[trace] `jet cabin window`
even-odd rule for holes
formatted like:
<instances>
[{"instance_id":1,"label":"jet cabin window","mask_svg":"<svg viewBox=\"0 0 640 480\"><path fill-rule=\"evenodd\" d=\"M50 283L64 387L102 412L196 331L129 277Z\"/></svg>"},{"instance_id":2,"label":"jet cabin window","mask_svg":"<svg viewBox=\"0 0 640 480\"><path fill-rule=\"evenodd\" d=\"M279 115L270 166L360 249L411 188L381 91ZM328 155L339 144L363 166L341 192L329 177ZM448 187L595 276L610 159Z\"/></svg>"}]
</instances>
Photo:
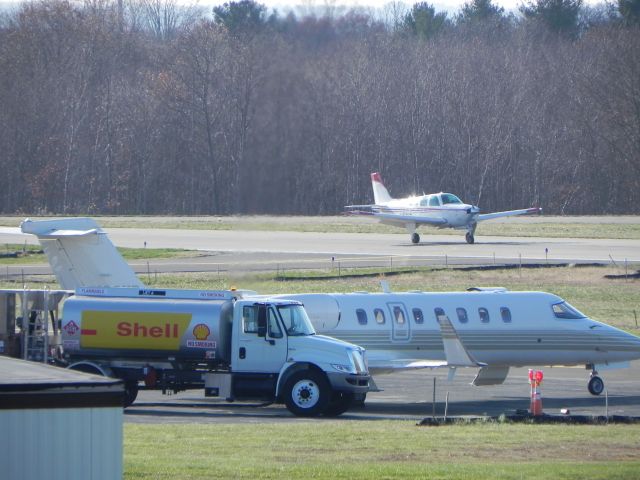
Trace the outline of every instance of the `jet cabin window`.
<instances>
[{"instance_id":1,"label":"jet cabin window","mask_svg":"<svg viewBox=\"0 0 640 480\"><path fill-rule=\"evenodd\" d=\"M462 308L458 307L460 308L456 308L456 311L458 319L460 323L467 323L468 321L468 317L466 309Z\"/></svg>"},{"instance_id":2,"label":"jet cabin window","mask_svg":"<svg viewBox=\"0 0 640 480\"><path fill-rule=\"evenodd\" d=\"M374 316L377 324L384 324L385 322L385 316L383 310L379 309L375 309L374 312Z\"/></svg>"},{"instance_id":3,"label":"jet cabin window","mask_svg":"<svg viewBox=\"0 0 640 480\"><path fill-rule=\"evenodd\" d=\"M362 309L357 309L356 312L357 317L359 325L367 325L368 321L366 311Z\"/></svg>"},{"instance_id":4,"label":"jet cabin window","mask_svg":"<svg viewBox=\"0 0 640 480\"><path fill-rule=\"evenodd\" d=\"M512 320L511 315L510 309L506 307L501 307L500 310L502 319L504 323L511 323Z\"/></svg>"},{"instance_id":5,"label":"jet cabin window","mask_svg":"<svg viewBox=\"0 0 640 480\"><path fill-rule=\"evenodd\" d=\"M556 318L565 319L579 319L587 317L578 310L566 302L560 302L562 303L553 304L552 307L553 312Z\"/></svg>"},{"instance_id":6,"label":"jet cabin window","mask_svg":"<svg viewBox=\"0 0 640 480\"><path fill-rule=\"evenodd\" d=\"M441 196L443 205L452 204L461 204L462 202L458 197L452 194L447 193L443 193Z\"/></svg>"},{"instance_id":7,"label":"jet cabin window","mask_svg":"<svg viewBox=\"0 0 640 480\"><path fill-rule=\"evenodd\" d=\"M416 324L423 324L424 322L424 318L422 310L419 308L413 308L412 311L414 320Z\"/></svg>"},{"instance_id":8,"label":"jet cabin window","mask_svg":"<svg viewBox=\"0 0 640 480\"><path fill-rule=\"evenodd\" d=\"M482 323L488 323L490 322L490 318L489 313L487 309L481 306L478 310L479 316Z\"/></svg>"},{"instance_id":9,"label":"jet cabin window","mask_svg":"<svg viewBox=\"0 0 640 480\"><path fill-rule=\"evenodd\" d=\"M394 306L393 309L393 313L395 318L396 324L403 325L406 323L404 312L402 308L398 306Z\"/></svg>"}]
</instances>

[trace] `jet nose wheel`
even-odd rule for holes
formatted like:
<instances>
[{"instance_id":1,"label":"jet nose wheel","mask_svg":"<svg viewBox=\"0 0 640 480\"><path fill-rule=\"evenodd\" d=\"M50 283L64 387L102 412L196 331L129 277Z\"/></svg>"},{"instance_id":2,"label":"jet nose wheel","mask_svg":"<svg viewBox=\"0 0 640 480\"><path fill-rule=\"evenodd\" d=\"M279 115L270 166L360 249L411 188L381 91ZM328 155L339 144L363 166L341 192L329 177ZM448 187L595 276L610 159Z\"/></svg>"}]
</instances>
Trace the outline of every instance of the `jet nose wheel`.
<instances>
[{"instance_id":1,"label":"jet nose wheel","mask_svg":"<svg viewBox=\"0 0 640 480\"><path fill-rule=\"evenodd\" d=\"M474 244L474 237L471 233L467 232L465 238L467 243L470 244Z\"/></svg>"},{"instance_id":2,"label":"jet nose wheel","mask_svg":"<svg viewBox=\"0 0 640 480\"><path fill-rule=\"evenodd\" d=\"M600 395L604 390L604 382L599 376L595 375L590 378L588 385L588 391L593 395Z\"/></svg>"},{"instance_id":3,"label":"jet nose wheel","mask_svg":"<svg viewBox=\"0 0 640 480\"><path fill-rule=\"evenodd\" d=\"M411 237L411 239L412 243L417 244L420 242L420 237L418 233L413 233Z\"/></svg>"}]
</instances>

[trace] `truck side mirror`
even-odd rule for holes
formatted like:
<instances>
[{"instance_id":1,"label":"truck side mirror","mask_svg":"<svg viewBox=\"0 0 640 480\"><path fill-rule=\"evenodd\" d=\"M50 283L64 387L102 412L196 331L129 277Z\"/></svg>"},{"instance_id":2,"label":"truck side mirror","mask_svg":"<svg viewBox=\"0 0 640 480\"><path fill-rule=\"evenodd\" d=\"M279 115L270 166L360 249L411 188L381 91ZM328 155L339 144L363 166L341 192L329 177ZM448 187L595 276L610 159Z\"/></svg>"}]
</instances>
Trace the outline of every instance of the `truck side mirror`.
<instances>
[{"instance_id":1,"label":"truck side mirror","mask_svg":"<svg viewBox=\"0 0 640 480\"><path fill-rule=\"evenodd\" d=\"M258 337L266 337L267 331L267 307L261 304L258 308L258 314L257 318L258 322Z\"/></svg>"}]
</instances>

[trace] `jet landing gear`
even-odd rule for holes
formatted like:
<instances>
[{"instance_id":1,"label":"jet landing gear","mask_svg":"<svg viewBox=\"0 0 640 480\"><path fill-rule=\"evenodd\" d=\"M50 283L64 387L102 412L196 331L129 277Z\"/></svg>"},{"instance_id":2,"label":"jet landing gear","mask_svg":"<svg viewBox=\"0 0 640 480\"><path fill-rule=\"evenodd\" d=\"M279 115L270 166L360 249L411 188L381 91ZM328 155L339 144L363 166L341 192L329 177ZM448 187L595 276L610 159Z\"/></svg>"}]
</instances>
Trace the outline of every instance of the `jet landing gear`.
<instances>
[{"instance_id":1,"label":"jet landing gear","mask_svg":"<svg viewBox=\"0 0 640 480\"><path fill-rule=\"evenodd\" d=\"M593 395L597 396L601 394L604 390L604 381L598 376L597 371L594 370L591 375L588 384L588 391Z\"/></svg>"},{"instance_id":2,"label":"jet landing gear","mask_svg":"<svg viewBox=\"0 0 640 480\"><path fill-rule=\"evenodd\" d=\"M413 234L412 232L411 239L412 243L417 244L420 242L420 238L419 234L414 232Z\"/></svg>"}]
</instances>

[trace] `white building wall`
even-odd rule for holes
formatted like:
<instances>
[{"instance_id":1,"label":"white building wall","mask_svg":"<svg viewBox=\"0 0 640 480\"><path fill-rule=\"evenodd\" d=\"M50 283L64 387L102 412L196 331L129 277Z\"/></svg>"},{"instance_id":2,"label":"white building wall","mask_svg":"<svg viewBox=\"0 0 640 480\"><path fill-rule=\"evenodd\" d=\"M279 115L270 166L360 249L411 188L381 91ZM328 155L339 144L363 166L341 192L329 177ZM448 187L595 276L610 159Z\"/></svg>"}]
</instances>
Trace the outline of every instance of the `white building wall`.
<instances>
[{"instance_id":1,"label":"white building wall","mask_svg":"<svg viewBox=\"0 0 640 480\"><path fill-rule=\"evenodd\" d=\"M76 408L0 410L0 479L14 480L121 480L123 473L123 410L120 406L101 408Z\"/></svg>"}]
</instances>

